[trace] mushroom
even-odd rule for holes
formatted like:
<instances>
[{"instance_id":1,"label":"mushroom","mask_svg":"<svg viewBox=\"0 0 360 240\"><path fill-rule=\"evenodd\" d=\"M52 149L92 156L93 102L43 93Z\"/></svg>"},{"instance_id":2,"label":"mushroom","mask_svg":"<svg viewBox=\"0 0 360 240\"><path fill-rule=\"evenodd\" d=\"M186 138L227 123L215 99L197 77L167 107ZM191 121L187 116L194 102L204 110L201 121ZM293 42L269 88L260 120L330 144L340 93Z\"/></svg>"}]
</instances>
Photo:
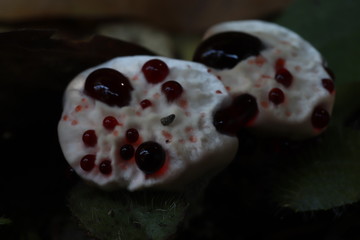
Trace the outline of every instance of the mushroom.
<instances>
[{"instance_id":1,"label":"mushroom","mask_svg":"<svg viewBox=\"0 0 360 240\"><path fill-rule=\"evenodd\" d=\"M213 112L231 99L222 83L201 64L162 57L133 56L116 58L100 65L82 72L71 81L64 94L64 109L58 126L59 141L66 160L83 179L104 189L125 188L132 190L147 188L156 188L172 190L182 188L196 179L216 173L232 161L236 153L238 142L236 138L218 132L213 124Z\"/></svg>"},{"instance_id":2,"label":"mushroom","mask_svg":"<svg viewBox=\"0 0 360 240\"><path fill-rule=\"evenodd\" d=\"M251 127L261 133L272 134L293 139L302 139L318 135L325 130L329 123L335 96L334 77L330 70L325 64L319 52L305 40L292 31L276 24L255 20L235 21L221 23L210 28L206 33L202 42L198 47L194 55L194 61L202 63L208 66L210 72L219 78L234 99L232 103L216 112L214 116L214 124L220 132L233 135L242 127Z\"/></svg>"}]
</instances>

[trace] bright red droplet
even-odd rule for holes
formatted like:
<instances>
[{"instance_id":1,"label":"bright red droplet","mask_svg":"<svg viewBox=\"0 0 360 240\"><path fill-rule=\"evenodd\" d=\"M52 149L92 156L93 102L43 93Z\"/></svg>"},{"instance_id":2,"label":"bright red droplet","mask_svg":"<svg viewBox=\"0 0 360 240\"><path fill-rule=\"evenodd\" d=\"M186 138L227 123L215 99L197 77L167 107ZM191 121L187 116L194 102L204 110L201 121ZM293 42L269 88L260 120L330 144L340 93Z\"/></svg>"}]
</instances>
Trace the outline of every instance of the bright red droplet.
<instances>
[{"instance_id":1,"label":"bright red droplet","mask_svg":"<svg viewBox=\"0 0 360 240\"><path fill-rule=\"evenodd\" d=\"M105 117L103 121L103 125L106 129L111 130L113 130L116 126L117 124L118 126L118 122L115 117L111 116L106 116L108 117Z\"/></svg>"},{"instance_id":2,"label":"bright red droplet","mask_svg":"<svg viewBox=\"0 0 360 240\"><path fill-rule=\"evenodd\" d=\"M163 84L161 89L162 91L165 95L169 103L175 100L180 97L183 91L183 86L182 88L181 84L176 81L168 81Z\"/></svg>"},{"instance_id":3,"label":"bright red droplet","mask_svg":"<svg viewBox=\"0 0 360 240\"><path fill-rule=\"evenodd\" d=\"M129 142L133 143L137 141L139 137L139 133L138 133L137 129L133 128L131 128L127 130L126 133L126 138Z\"/></svg>"},{"instance_id":4,"label":"bright red droplet","mask_svg":"<svg viewBox=\"0 0 360 240\"><path fill-rule=\"evenodd\" d=\"M87 171L91 171L94 168L95 164L95 162L96 156L92 154L91 154L84 156L80 161L80 165L83 170L89 172Z\"/></svg>"},{"instance_id":5,"label":"bright red droplet","mask_svg":"<svg viewBox=\"0 0 360 240\"><path fill-rule=\"evenodd\" d=\"M329 79L322 79L322 86L330 92L328 93L334 93L332 92L336 89L335 88L333 80Z\"/></svg>"},{"instance_id":6,"label":"bright red droplet","mask_svg":"<svg viewBox=\"0 0 360 240\"><path fill-rule=\"evenodd\" d=\"M99 170L102 174L107 175L111 173L112 171L111 161L107 159L105 160L104 160L100 163L99 168Z\"/></svg>"},{"instance_id":7,"label":"bright red droplet","mask_svg":"<svg viewBox=\"0 0 360 240\"><path fill-rule=\"evenodd\" d=\"M145 99L140 102L140 106L144 109L148 108L148 107L152 106L152 102L150 100L146 99Z\"/></svg>"},{"instance_id":8,"label":"bright red droplet","mask_svg":"<svg viewBox=\"0 0 360 240\"><path fill-rule=\"evenodd\" d=\"M147 81L154 84L161 82L167 77L169 73L169 69L166 63L161 60L157 59L153 59L148 61L143 65L142 70L143 74L144 74Z\"/></svg>"},{"instance_id":9,"label":"bright red droplet","mask_svg":"<svg viewBox=\"0 0 360 240\"><path fill-rule=\"evenodd\" d=\"M330 114L324 108L320 107L316 107L313 112L311 120L312 122L313 127L317 129L322 129L329 125L330 118Z\"/></svg>"},{"instance_id":10,"label":"bright red droplet","mask_svg":"<svg viewBox=\"0 0 360 240\"><path fill-rule=\"evenodd\" d=\"M276 81L285 86L285 87L289 87L292 84L293 78L292 74L286 69L285 68L281 68L277 70L275 76Z\"/></svg>"},{"instance_id":11,"label":"bright red droplet","mask_svg":"<svg viewBox=\"0 0 360 240\"><path fill-rule=\"evenodd\" d=\"M88 130L86 131L85 131L82 137L82 139L85 145L91 147L95 146L97 143L97 137L95 131L96 130Z\"/></svg>"},{"instance_id":12,"label":"bright red droplet","mask_svg":"<svg viewBox=\"0 0 360 240\"><path fill-rule=\"evenodd\" d=\"M283 103L285 99L285 96L282 90L278 88L273 88L269 93L268 97L271 102L272 102L276 105Z\"/></svg>"}]
</instances>

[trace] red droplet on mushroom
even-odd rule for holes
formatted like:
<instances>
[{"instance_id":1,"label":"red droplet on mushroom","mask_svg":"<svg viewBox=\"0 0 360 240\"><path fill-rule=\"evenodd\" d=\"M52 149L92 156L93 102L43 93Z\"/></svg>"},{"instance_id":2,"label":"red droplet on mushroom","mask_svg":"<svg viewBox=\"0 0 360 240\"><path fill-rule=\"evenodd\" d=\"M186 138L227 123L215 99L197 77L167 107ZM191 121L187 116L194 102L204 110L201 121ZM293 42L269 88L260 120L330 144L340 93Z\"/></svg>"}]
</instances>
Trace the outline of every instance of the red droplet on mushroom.
<instances>
[{"instance_id":1,"label":"red droplet on mushroom","mask_svg":"<svg viewBox=\"0 0 360 240\"><path fill-rule=\"evenodd\" d=\"M115 117L111 116L108 116L104 118L103 123L104 128L106 128L108 130L113 130L116 126L117 124L118 126L118 122Z\"/></svg>"},{"instance_id":2,"label":"red droplet on mushroom","mask_svg":"<svg viewBox=\"0 0 360 240\"><path fill-rule=\"evenodd\" d=\"M256 117L258 113L258 108L256 100L252 95L248 94L242 94L234 99L231 105L222 109L218 110L215 114L213 119L213 123L216 129L221 133L233 136L236 135L239 130L244 127L249 126Z\"/></svg>"},{"instance_id":3,"label":"red droplet on mushroom","mask_svg":"<svg viewBox=\"0 0 360 240\"><path fill-rule=\"evenodd\" d=\"M313 112L311 120L313 127L317 129L322 129L328 126L330 119L330 115L328 112L328 111L321 107L316 107Z\"/></svg>"},{"instance_id":4,"label":"red droplet on mushroom","mask_svg":"<svg viewBox=\"0 0 360 240\"><path fill-rule=\"evenodd\" d=\"M122 74L114 69L106 68L101 68L92 72L87 78L85 82L85 93L90 96L94 98L111 106L115 105L121 107L125 106L129 104L131 100L131 92L133 89L127 77Z\"/></svg>"},{"instance_id":5,"label":"red droplet on mushroom","mask_svg":"<svg viewBox=\"0 0 360 240\"><path fill-rule=\"evenodd\" d=\"M289 87L291 84L293 80L293 76L292 75L288 70L284 68L279 68L281 69L277 69L275 76L276 81L285 86L285 87Z\"/></svg>"},{"instance_id":6,"label":"red droplet on mushroom","mask_svg":"<svg viewBox=\"0 0 360 240\"><path fill-rule=\"evenodd\" d=\"M285 99L285 96L282 90L278 88L273 88L269 93L268 97L271 102L272 102L276 105L283 103Z\"/></svg>"},{"instance_id":7,"label":"red droplet on mushroom","mask_svg":"<svg viewBox=\"0 0 360 240\"><path fill-rule=\"evenodd\" d=\"M140 102L140 106L144 109L148 108L148 107L152 106L152 102L150 100L146 99L145 99Z\"/></svg>"},{"instance_id":8,"label":"red droplet on mushroom","mask_svg":"<svg viewBox=\"0 0 360 240\"><path fill-rule=\"evenodd\" d=\"M123 160L128 160L132 158L134 156L135 150L133 146L129 144L124 144L126 145L121 146L120 151L120 155Z\"/></svg>"},{"instance_id":9,"label":"red droplet on mushroom","mask_svg":"<svg viewBox=\"0 0 360 240\"><path fill-rule=\"evenodd\" d=\"M169 103L175 100L180 97L183 91L183 86L182 88L181 84L176 81L168 81L163 84L161 89L162 91L165 95Z\"/></svg>"},{"instance_id":10,"label":"red droplet on mushroom","mask_svg":"<svg viewBox=\"0 0 360 240\"><path fill-rule=\"evenodd\" d=\"M169 73L169 69L166 63L158 59L153 59L148 61L143 65L142 70L143 74L144 74L147 81L154 84L161 82L167 77Z\"/></svg>"},{"instance_id":11,"label":"red droplet on mushroom","mask_svg":"<svg viewBox=\"0 0 360 240\"><path fill-rule=\"evenodd\" d=\"M91 147L95 146L97 143L97 137L95 131L96 130L88 130L86 131L85 131L82 137L82 139L85 145Z\"/></svg>"},{"instance_id":12,"label":"red droplet on mushroom","mask_svg":"<svg viewBox=\"0 0 360 240\"><path fill-rule=\"evenodd\" d=\"M165 162L166 154L164 150L161 145L156 142L150 141L141 144L137 149L135 155L135 159L136 163L140 170L147 174L151 174L161 169Z\"/></svg>"},{"instance_id":13,"label":"red droplet on mushroom","mask_svg":"<svg viewBox=\"0 0 360 240\"><path fill-rule=\"evenodd\" d=\"M95 164L95 162L96 156L92 154L89 154L85 156L80 160L80 166L83 170L89 172L87 171L91 171L94 168Z\"/></svg>"},{"instance_id":14,"label":"red droplet on mushroom","mask_svg":"<svg viewBox=\"0 0 360 240\"><path fill-rule=\"evenodd\" d=\"M139 134L137 130L138 129L132 128L131 128L127 130L126 133L126 138L129 142L133 143L137 141L139 138Z\"/></svg>"},{"instance_id":15,"label":"red droplet on mushroom","mask_svg":"<svg viewBox=\"0 0 360 240\"><path fill-rule=\"evenodd\" d=\"M333 80L329 79L322 79L322 86L330 92L328 93L333 93L333 92L335 88Z\"/></svg>"},{"instance_id":16,"label":"red droplet on mushroom","mask_svg":"<svg viewBox=\"0 0 360 240\"><path fill-rule=\"evenodd\" d=\"M107 175L111 173L112 171L111 161L107 159L105 160L104 160L100 163L99 168L99 170L102 174Z\"/></svg>"}]
</instances>

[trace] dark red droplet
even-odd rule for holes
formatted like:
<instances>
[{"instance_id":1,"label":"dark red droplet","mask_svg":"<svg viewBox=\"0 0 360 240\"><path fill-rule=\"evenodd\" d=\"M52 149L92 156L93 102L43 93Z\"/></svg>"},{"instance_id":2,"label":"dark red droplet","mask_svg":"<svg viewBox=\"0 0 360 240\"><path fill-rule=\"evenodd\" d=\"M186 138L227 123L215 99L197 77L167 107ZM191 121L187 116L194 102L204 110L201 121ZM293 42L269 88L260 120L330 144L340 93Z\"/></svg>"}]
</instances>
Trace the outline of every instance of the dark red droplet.
<instances>
[{"instance_id":1,"label":"dark red droplet","mask_svg":"<svg viewBox=\"0 0 360 240\"><path fill-rule=\"evenodd\" d=\"M118 126L118 122L115 117L111 116L106 116L108 117L105 117L103 121L103 125L106 129L111 130L113 130L116 126L117 124Z\"/></svg>"},{"instance_id":2,"label":"dark red droplet","mask_svg":"<svg viewBox=\"0 0 360 240\"><path fill-rule=\"evenodd\" d=\"M137 130L138 129L132 128L131 128L127 130L126 133L126 138L129 142L133 143L137 141L139 138L139 134Z\"/></svg>"},{"instance_id":3,"label":"dark red droplet","mask_svg":"<svg viewBox=\"0 0 360 240\"><path fill-rule=\"evenodd\" d=\"M168 81L163 84L162 85L162 91L165 95L169 103L175 100L180 97L183 91L183 86L182 88L181 84L176 81Z\"/></svg>"},{"instance_id":4,"label":"dark red droplet","mask_svg":"<svg viewBox=\"0 0 360 240\"><path fill-rule=\"evenodd\" d=\"M258 108L256 100L252 95L248 94L242 94L234 99L230 106L223 108L219 110L214 114L213 123L216 129L221 133L233 136L235 136L241 129L250 125L256 117L258 113Z\"/></svg>"},{"instance_id":5,"label":"dark red droplet","mask_svg":"<svg viewBox=\"0 0 360 240\"><path fill-rule=\"evenodd\" d=\"M330 92L328 93L333 93L335 89L334 83L333 80L329 79L322 79L322 86Z\"/></svg>"},{"instance_id":6,"label":"dark red droplet","mask_svg":"<svg viewBox=\"0 0 360 240\"><path fill-rule=\"evenodd\" d=\"M255 36L248 34L244 32L231 32L229 31L216 34L204 40L197 48L194 55L193 59L195 62L199 62L209 67L217 69L230 69L236 66L240 62L252 56L256 56L260 55L260 52L265 49L265 46L259 38Z\"/></svg>"},{"instance_id":7,"label":"dark red droplet","mask_svg":"<svg viewBox=\"0 0 360 240\"><path fill-rule=\"evenodd\" d=\"M161 169L165 162L166 154L161 145L157 143L152 141L148 141L141 144L137 149L135 155L135 159L136 163L140 170L147 174L151 174L156 172Z\"/></svg>"},{"instance_id":8,"label":"dark red droplet","mask_svg":"<svg viewBox=\"0 0 360 240\"><path fill-rule=\"evenodd\" d=\"M91 171L94 167L95 166L95 162L96 156L92 154L90 154L85 156L81 159L80 164L81 168L85 171Z\"/></svg>"},{"instance_id":9,"label":"dark red droplet","mask_svg":"<svg viewBox=\"0 0 360 240\"><path fill-rule=\"evenodd\" d=\"M111 173L112 171L111 161L107 159L105 160L104 160L100 163L99 168L99 170L102 174L107 175Z\"/></svg>"},{"instance_id":10,"label":"dark red droplet","mask_svg":"<svg viewBox=\"0 0 360 240\"><path fill-rule=\"evenodd\" d=\"M153 59L148 61L143 65L142 70L143 74L144 74L147 81L154 84L161 82L167 77L169 73L169 69L166 63L161 60L157 59Z\"/></svg>"},{"instance_id":11,"label":"dark red droplet","mask_svg":"<svg viewBox=\"0 0 360 240\"><path fill-rule=\"evenodd\" d=\"M328 126L330 119L330 115L328 112L328 111L321 107L316 107L313 112L311 120L312 122L313 127L317 129L322 129Z\"/></svg>"},{"instance_id":12,"label":"dark red droplet","mask_svg":"<svg viewBox=\"0 0 360 240\"><path fill-rule=\"evenodd\" d=\"M140 102L140 106L144 109L148 108L148 107L152 106L152 102L150 100L146 99L145 99Z\"/></svg>"},{"instance_id":13,"label":"dark red droplet","mask_svg":"<svg viewBox=\"0 0 360 240\"><path fill-rule=\"evenodd\" d=\"M135 150L133 146L129 144L124 144L126 145L121 146L120 151L120 155L122 159L127 160L131 159L134 156Z\"/></svg>"},{"instance_id":14,"label":"dark red droplet","mask_svg":"<svg viewBox=\"0 0 360 240\"><path fill-rule=\"evenodd\" d=\"M97 143L97 137L95 131L96 130L89 130L85 131L82 137L82 139L83 141L86 146L91 147L95 146Z\"/></svg>"},{"instance_id":15,"label":"dark red droplet","mask_svg":"<svg viewBox=\"0 0 360 240\"><path fill-rule=\"evenodd\" d=\"M289 87L292 84L293 78L292 74L286 69L284 68L279 68L281 69L277 69L275 76L276 81L285 86L285 87Z\"/></svg>"},{"instance_id":16,"label":"dark red droplet","mask_svg":"<svg viewBox=\"0 0 360 240\"><path fill-rule=\"evenodd\" d=\"M115 105L121 107L125 106L129 104L131 100L131 92L133 88L130 83L129 79L119 72L114 69L106 68L101 68L92 72L87 78L85 82L85 93L90 96L111 106Z\"/></svg>"},{"instance_id":17,"label":"dark red droplet","mask_svg":"<svg viewBox=\"0 0 360 240\"><path fill-rule=\"evenodd\" d=\"M285 99L285 96L282 90L278 88L274 88L269 92L268 96L269 100L275 104L276 105L283 103Z\"/></svg>"}]
</instances>

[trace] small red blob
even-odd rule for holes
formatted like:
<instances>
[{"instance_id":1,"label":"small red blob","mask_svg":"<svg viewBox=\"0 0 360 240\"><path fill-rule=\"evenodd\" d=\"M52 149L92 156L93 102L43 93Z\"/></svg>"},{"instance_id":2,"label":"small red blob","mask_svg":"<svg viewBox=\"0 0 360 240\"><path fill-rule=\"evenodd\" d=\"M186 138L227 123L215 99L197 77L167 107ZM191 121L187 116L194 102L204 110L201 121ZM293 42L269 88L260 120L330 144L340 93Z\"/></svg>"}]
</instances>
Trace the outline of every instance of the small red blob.
<instances>
[{"instance_id":1,"label":"small red blob","mask_svg":"<svg viewBox=\"0 0 360 240\"><path fill-rule=\"evenodd\" d=\"M161 82L167 77L169 73L169 69L166 63L158 59L153 59L148 61L143 65L142 70L143 74L144 74L147 81L154 84Z\"/></svg>"},{"instance_id":2,"label":"small red blob","mask_svg":"<svg viewBox=\"0 0 360 240\"><path fill-rule=\"evenodd\" d=\"M181 84L176 81L168 81L163 84L162 85L162 91L165 95L169 103L175 100L180 97L183 91L183 86L182 88Z\"/></svg>"},{"instance_id":3,"label":"small red blob","mask_svg":"<svg viewBox=\"0 0 360 240\"><path fill-rule=\"evenodd\" d=\"M95 131L96 130L88 130L86 131L85 131L82 137L82 139L85 145L91 147L95 146L97 143L97 137Z\"/></svg>"},{"instance_id":4,"label":"small red blob","mask_svg":"<svg viewBox=\"0 0 360 240\"><path fill-rule=\"evenodd\" d=\"M145 99L140 102L140 106L144 109L148 108L148 107L152 106L152 102L150 100L146 99Z\"/></svg>"},{"instance_id":5,"label":"small red blob","mask_svg":"<svg viewBox=\"0 0 360 240\"><path fill-rule=\"evenodd\" d=\"M116 126L117 124L118 126L118 122L115 117L111 116L106 116L108 117L105 117L103 121L103 125L106 129L111 130L113 130Z\"/></svg>"},{"instance_id":6,"label":"small red blob","mask_svg":"<svg viewBox=\"0 0 360 240\"><path fill-rule=\"evenodd\" d=\"M76 113L77 112L80 112L82 110L82 106L81 105L77 105L75 108Z\"/></svg>"},{"instance_id":7,"label":"small red blob","mask_svg":"<svg viewBox=\"0 0 360 240\"><path fill-rule=\"evenodd\" d=\"M105 160L103 160L99 166L99 170L102 174L107 175L111 173L112 171L111 161L107 159Z\"/></svg>"},{"instance_id":8,"label":"small red blob","mask_svg":"<svg viewBox=\"0 0 360 240\"><path fill-rule=\"evenodd\" d=\"M281 68L277 70L275 76L276 81L285 86L285 87L289 87L292 84L293 78L292 74L286 69L285 68Z\"/></svg>"},{"instance_id":9,"label":"small red blob","mask_svg":"<svg viewBox=\"0 0 360 240\"><path fill-rule=\"evenodd\" d=\"M220 90L216 90L216 94L222 94L222 91Z\"/></svg>"},{"instance_id":10,"label":"small red blob","mask_svg":"<svg viewBox=\"0 0 360 240\"><path fill-rule=\"evenodd\" d=\"M139 134L137 130L138 129L132 128L131 128L127 130L126 133L126 138L129 142L133 143L137 141L139 138Z\"/></svg>"},{"instance_id":11,"label":"small red blob","mask_svg":"<svg viewBox=\"0 0 360 240\"><path fill-rule=\"evenodd\" d=\"M89 172L87 171L91 171L94 168L95 164L95 162L96 156L92 154L91 154L84 156L80 161L80 166L83 170Z\"/></svg>"},{"instance_id":12,"label":"small red blob","mask_svg":"<svg viewBox=\"0 0 360 240\"><path fill-rule=\"evenodd\" d=\"M333 93L335 89L334 83L333 80L329 79L322 79L322 86L330 92L328 93Z\"/></svg>"},{"instance_id":13,"label":"small red blob","mask_svg":"<svg viewBox=\"0 0 360 240\"><path fill-rule=\"evenodd\" d=\"M313 112L311 120L313 127L317 129L322 129L329 125L330 118L330 114L324 108L320 107L316 107Z\"/></svg>"},{"instance_id":14,"label":"small red blob","mask_svg":"<svg viewBox=\"0 0 360 240\"><path fill-rule=\"evenodd\" d=\"M281 58L277 59L277 60L275 64L275 69L278 70L284 68L285 64L285 60Z\"/></svg>"},{"instance_id":15,"label":"small red blob","mask_svg":"<svg viewBox=\"0 0 360 240\"><path fill-rule=\"evenodd\" d=\"M269 93L268 97L271 102L272 102L276 105L283 103L285 99L285 96L282 90L278 88L273 88Z\"/></svg>"}]
</instances>

